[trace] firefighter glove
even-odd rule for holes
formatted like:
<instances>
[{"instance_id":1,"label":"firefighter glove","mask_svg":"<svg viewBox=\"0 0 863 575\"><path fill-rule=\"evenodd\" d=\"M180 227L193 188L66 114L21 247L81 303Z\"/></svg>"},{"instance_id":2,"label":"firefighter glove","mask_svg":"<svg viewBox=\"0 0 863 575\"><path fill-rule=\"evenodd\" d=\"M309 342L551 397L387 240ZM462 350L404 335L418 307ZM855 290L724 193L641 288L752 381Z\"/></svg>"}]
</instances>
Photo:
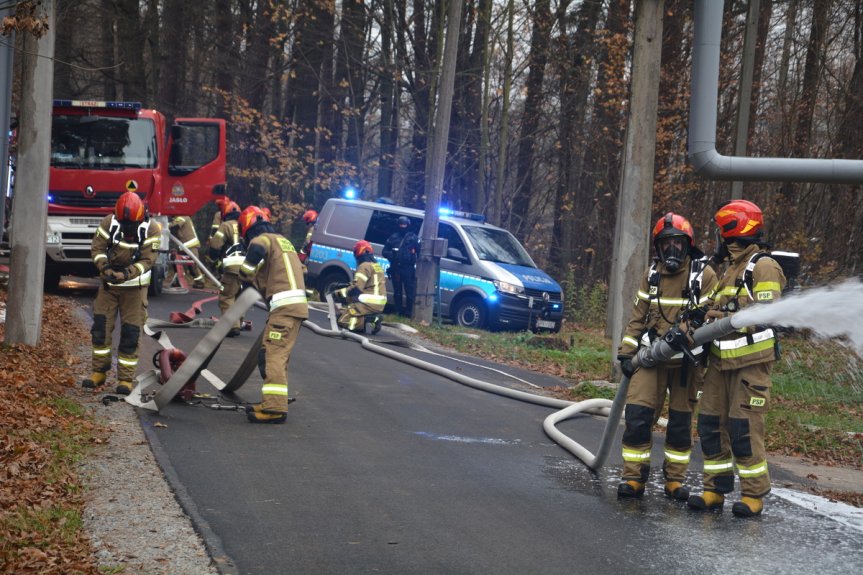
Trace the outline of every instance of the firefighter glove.
<instances>
[{"instance_id":1,"label":"firefighter glove","mask_svg":"<svg viewBox=\"0 0 863 575\"><path fill-rule=\"evenodd\" d=\"M114 277L113 272L110 265L106 264L100 268L100 278L104 281L113 281Z\"/></svg>"},{"instance_id":2,"label":"firefighter glove","mask_svg":"<svg viewBox=\"0 0 863 575\"><path fill-rule=\"evenodd\" d=\"M715 309L710 309L712 310L707 311L705 317L707 321L710 321L722 319L728 316L728 312L723 311Z\"/></svg>"},{"instance_id":3,"label":"firefighter glove","mask_svg":"<svg viewBox=\"0 0 863 575\"><path fill-rule=\"evenodd\" d=\"M617 358L620 363L621 371L627 378L631 378L634 373L635 373L636 369L633 365L631 356L623 355L619 355Z\"/></svg>"}]
</instances>

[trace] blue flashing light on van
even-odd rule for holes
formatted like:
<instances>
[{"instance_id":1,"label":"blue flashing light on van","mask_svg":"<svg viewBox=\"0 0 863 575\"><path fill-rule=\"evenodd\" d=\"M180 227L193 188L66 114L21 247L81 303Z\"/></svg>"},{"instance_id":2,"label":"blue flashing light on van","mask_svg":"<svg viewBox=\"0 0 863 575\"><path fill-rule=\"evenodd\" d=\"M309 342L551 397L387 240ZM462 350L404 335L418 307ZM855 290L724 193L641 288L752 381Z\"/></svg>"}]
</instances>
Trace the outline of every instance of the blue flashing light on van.
<instances>
[{"instance_id":1,"label":"blue flashing light on van","mask_svg":"<svg viewBox=\"0 0 863 575\"><path fill-rule=\"evenodd\" d=\"M437 236L447 240L446 256L441 257L438 304L442 315L465 327L521 330L525 329L556 331L560 329L564 311L562 287L545 272L537 267L524 248L509 231L486 223L482 215L442 208ZM420 237L424 216L422 211L389 204L332 198L321 209L312 237L312 250L306 263L308 268L308 284L325 293L331 285L350 281L356 265L352 252L354 242L363 239L372 243L379 262L386 269L390 263L380 255L387 238L398 228L398 218L405 215L410 221L409 229ZM389 298L393 290L388 286Z\"/></svg>"}]
</instances>

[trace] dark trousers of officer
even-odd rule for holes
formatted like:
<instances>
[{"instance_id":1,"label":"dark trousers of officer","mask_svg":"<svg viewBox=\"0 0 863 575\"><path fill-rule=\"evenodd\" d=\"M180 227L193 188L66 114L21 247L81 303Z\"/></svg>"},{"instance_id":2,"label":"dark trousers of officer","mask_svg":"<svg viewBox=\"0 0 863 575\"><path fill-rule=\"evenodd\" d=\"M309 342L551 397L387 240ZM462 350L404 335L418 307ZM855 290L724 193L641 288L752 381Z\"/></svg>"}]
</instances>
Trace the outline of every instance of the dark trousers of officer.
<instances>
[{"instance_id":1,"label":"dark trousers of officer","mask_svg":"<svg viewBox=\"0 0 863 575\"><path fill-rule=\"evenodd\" d=\"M392 280L396 314L411 317L416 293L416 276L414 267L412 266L403 269L393 269ZM403 304L403 293L406 300L405 306Z\"/></svg>"},{"instance_id":2,"label":"dark trousers of officer","mask_svg":"<svg viewBox=\"0 0 863 575\"><path fill-rule=\"evenodd\" d=\"M639 369L630 380L625 411L625 429L622 443L624 463L622 478L647 483L651 466L652 428L658 420L667 394L669 398L669 420L666 432L663 471L665 480L684 482L692 448L692 413L697 402L702 373L689 363L684 370L682 366L647 368Z\"/></svg>"},{"instance_id":3,"label":"dark trousers of officer","mask_svg":"<svg viewBox=\"0 0 863 575\"><path fill-rule=\"evenodd\" d=\"M698 419L698 429L704 460L704 490L726 494L734 489L734 468L738 471L742 495L750 497L762 497L770 491L770 484L764 440L764 419L770 403L771 374L773 362L766 362L739 369L721 371L712 364L708 366Z\"/></svg>"},{"instance_id":4,"label":"dark trousers of officer","mask_svg":"<svg viewBox=\"0 0 863 575\"><path fill-rule=\"evenodd\" d=\"M93 350L92 367L94 372L108 373L112 364L112 334L118 312L120 317L120 341L118 345L118 365L117 369L118 381L131 382L134 378L138 361L138 348L141 328L147 320L147 287L106 287L104 283L100 287L93 304L93 323L91 334Z\"/></svg>"}]
</instances>

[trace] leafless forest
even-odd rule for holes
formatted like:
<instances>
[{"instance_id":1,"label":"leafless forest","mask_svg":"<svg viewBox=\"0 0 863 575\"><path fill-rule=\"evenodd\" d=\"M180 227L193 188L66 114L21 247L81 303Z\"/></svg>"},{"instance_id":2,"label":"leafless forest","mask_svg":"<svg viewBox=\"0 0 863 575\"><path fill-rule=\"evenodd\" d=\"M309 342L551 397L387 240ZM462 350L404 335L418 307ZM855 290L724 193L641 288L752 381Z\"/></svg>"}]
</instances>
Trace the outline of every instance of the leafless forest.
<instances>
[{"instance_id":1,"label":"leafless forest","mask_svg":"<svg viewBox=\"0 0 863 575\"><path fill-rule=\"evenodd\" d=\"M406 205L422 205L443 44L445 0L58 0L54 97L135 100L177 117L218 116L229 120L229 191L242 204L261 202L274 206L284 231L306 207L317 207L347 184L360 188L368 200L386 196ZM591 289L608 281L630 84L634 0L464 0L443 198L450 207L482 212L522 238L536 259L572 288ZM747 156L863 159L863 0L761 0ZM765 208L770 238L776 247L801 251L807 281L824 281L862 271L863 186L808 184L745 183L743 194ZM663 45L652 219L671 209L690 217L707 252L713 249L711 217L717 204L730 196L730 183L701 181L685 164L692 48L692 1L665 0ZM725 0L717 149L732 155L748 1Z\"/></svg>"}]
</instances>

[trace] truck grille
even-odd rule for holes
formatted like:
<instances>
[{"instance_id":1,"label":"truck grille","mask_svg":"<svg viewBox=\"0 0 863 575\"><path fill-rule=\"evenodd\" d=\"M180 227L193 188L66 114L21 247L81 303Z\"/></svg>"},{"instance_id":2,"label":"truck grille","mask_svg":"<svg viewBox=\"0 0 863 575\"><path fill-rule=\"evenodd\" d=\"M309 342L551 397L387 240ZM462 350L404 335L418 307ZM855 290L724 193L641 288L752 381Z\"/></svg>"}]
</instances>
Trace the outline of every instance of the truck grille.
<instances>
[{"instance_id":1,"label":"truck grille","mask_svg":"<svg viewBox=\"0 0 863 575\"><path fill-rule=\"evenodd\" d=\"M50 195L52 199L51 203L55 205L60 205L72 207L105 208L112 208L120 196L123 192L99 192L92 198L85 197L82 191L73 190L67 191L51 191Z\"/></svg>"},{"instance_id":2,"label":"truck grille","mask_svg":"<svg viewBox=\"0 0 863 575\"><path fill-rule=\"evenodd\" d=\"M528 297L532 297L541 301L543 300L543 296L544 290L533 289L525 288L524 295ZM561 293L556 291L548 291L550 301L559 302L561 301Z\"/></svg>"}]
</instances>

